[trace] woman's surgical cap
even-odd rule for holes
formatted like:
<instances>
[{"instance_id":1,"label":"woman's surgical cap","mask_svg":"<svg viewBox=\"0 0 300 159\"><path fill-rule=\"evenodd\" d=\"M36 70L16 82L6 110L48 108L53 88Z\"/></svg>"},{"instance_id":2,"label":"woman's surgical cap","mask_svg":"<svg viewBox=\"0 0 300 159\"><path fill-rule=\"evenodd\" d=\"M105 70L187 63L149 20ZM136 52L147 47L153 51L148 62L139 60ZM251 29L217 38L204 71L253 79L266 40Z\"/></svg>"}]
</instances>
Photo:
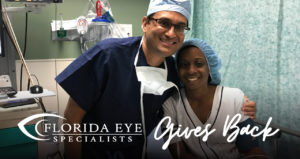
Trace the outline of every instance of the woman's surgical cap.
<instances>
[{"instance_id":1,"label":"woman's surgical cap","mask_svg":"<svg viewBox=\"0 0 300 159\"><path fill-rule=\"evenodd\" d=\"M189 46L194 46L198 48L204 53L206 60L208 64L211 79L212 80L208 83L216 85L220 84L221 80L221 73L220 75L219 70L221 67L221 60L218 56L208 44L203 40L195 38L196 39L191 39L184 42L182 46L176 54L176 57L177 65L179 60L178 58L180 54L183 50Z\"/></svg>"}]
</instances>

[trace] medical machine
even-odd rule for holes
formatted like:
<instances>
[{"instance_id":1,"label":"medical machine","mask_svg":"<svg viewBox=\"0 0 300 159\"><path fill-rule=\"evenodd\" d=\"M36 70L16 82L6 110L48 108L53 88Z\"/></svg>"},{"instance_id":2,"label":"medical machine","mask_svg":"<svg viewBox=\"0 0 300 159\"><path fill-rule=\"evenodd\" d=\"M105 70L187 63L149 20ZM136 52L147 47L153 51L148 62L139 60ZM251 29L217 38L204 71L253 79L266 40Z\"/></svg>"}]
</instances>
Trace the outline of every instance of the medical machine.
<instances>
[{"instance_id":1,"label":"medical machine","mask_svg":"<svg viewBox=\"0 0 300 159\"><path fill-rule=\"evenodd\" d=\"M16 2L31 3L62 3L63 0L5 0L8 2Z\"/></svg>"}]
</instances>

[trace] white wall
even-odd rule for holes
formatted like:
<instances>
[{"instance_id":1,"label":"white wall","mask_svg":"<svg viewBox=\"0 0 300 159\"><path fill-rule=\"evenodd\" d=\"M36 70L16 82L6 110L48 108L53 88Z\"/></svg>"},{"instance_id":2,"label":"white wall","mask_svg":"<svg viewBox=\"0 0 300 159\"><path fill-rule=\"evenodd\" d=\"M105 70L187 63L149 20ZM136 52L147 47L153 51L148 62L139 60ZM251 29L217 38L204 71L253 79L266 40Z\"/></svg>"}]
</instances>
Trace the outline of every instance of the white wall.
<instances>
[{"instance_id":1,"label":"white wall","mask_svg":"<svg viewBox=\"0 0 300 159\"><path fill-rule=\"evenodd\" d=\"M38 79L40 85L45 89L51 90L56 93L56 96L50 97L44 97L43 100L45 107L47 111L57 112L59 115L63 116L67 103L69 96L55 81L55 77L67 67L74 59L46 59L41 60L26 60L26 63L30 72L30 74L34 74ZM39 158L42 159L47 158L47 155L55 154L59 149L62 155L63 153L63 144L59 144L50 142L39 142L38 151ZM20 87L20 68L21 64L19 59L16 63L17 85L18 91ZM27 73L25 72L25 68L23 68L22 85L23 90L27 90ZM38 83L34 76L32 78L34 85ZM62 124L61 120L58 125ZM59 157L56 154L55 157Z\"/></svg>"},{"instance_id":2,"label":"white wall","mask_svg":"<svg viewBox=\"0 0 300 159\"><path fill-rule=\"evenodd\" d=\"M38 79L40 85L45 89L51 90L52 91L56 93L56 96L43 98L43 101L45 105L46 110L49 111L58 112L58 114L63 115L63 113L67 103L69 97L65 91L56 83L55 78L58 74L64 70L74 59L44 59L40 60L26 60L26 63L30 72L30 74L34 74ZM19 91L20 85L20 60L17 60L16 63L17 87ZM22 90L26 90L27 88L27 74L24 67L23 67ZM39 84L34 76L31 76L32 80L33 80L34 84Z\"/></svg>"}]
</instances>

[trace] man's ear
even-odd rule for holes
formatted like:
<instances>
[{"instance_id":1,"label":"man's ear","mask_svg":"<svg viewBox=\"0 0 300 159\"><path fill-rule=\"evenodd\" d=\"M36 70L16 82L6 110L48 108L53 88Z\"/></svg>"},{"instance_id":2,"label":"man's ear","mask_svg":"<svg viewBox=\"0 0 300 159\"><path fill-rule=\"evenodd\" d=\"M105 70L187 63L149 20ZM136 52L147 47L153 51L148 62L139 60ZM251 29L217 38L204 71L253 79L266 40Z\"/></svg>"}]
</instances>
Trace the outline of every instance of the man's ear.
<instances>
[{"instance_id":1,"label":"man's ear","mask_svg":"<svg viewBox=\"0 0 300 159\"><path fill-rule=\"evenodd\" d=\"M147 18L147 16L144 16L142 19L142 25L141 25L143 32L146 32Z\"/></svg>"}]
</instances>

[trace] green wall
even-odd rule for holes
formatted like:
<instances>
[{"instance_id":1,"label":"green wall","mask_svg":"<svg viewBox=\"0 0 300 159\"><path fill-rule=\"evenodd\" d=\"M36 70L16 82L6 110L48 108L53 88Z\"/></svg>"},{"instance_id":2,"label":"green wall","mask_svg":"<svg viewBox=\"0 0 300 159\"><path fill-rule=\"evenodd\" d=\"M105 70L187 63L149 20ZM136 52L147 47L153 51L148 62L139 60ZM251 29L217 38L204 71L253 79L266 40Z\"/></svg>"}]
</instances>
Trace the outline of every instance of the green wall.
<instances>
[{"instance_id":1,"label":"green wall","mask_svg":"<svg viewBox=\"0 0 300 159\"><path fill-rule=\"evenodd\" d=\"M51 20L55 20L55 13L57 13L57 19L60 19L59 13L62 13L64 20L70 20L75 19L81 15L85 15L88 8L88 0L64 0L63 4L57 4L56 8L54 4L49 4L41 9L40 13L29 13L28 19L27 48L26 55L26 59L42 59L65 58L74 58L78 57L81 53L79 43L78 41L55 41L51 40L51 25L50 27ZM146 15L149 0L109 0L112 10L115 19L117 23L124 24L133 24L133 36L137 36L142 35L141 25L142 17ZM14 29L16 35L20 46L23 51L24 45L25 23L25 11L21 11L14 13L10 13L12 19L11 19ZM57 9L57 12L54 11Z\"/></svg>"}]
</instances>

